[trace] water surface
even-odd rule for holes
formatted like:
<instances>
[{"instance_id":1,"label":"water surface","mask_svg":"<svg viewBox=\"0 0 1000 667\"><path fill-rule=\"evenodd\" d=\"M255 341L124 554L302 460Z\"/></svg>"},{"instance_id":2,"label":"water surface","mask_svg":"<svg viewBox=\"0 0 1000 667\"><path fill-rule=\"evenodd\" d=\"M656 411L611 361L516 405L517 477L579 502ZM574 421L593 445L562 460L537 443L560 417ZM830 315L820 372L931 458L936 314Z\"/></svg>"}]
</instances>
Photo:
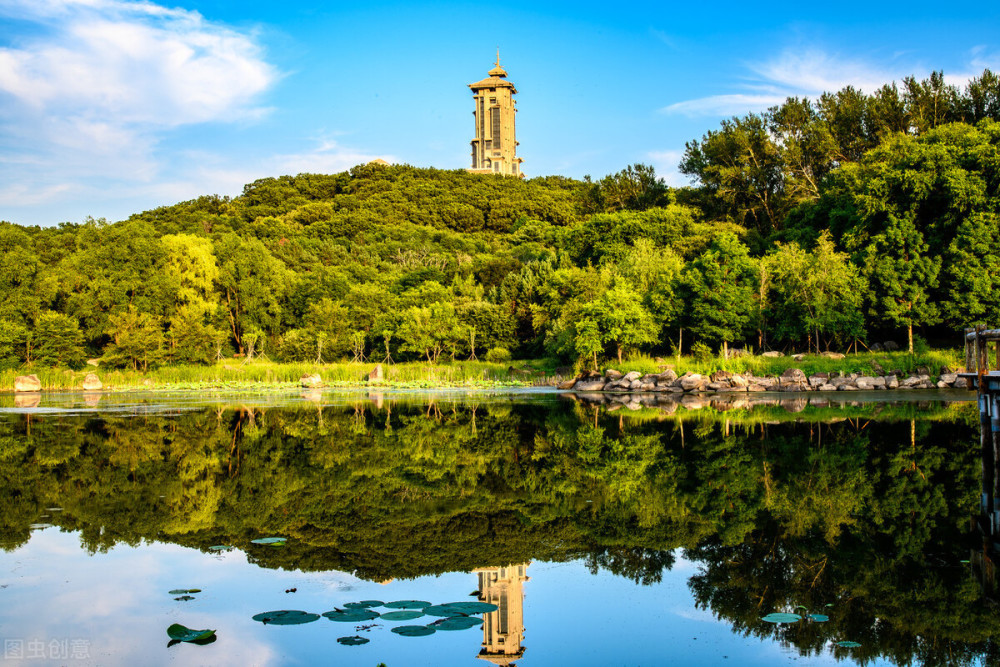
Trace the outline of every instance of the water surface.
<instances>
[{"instance_id":1,"label":"water surface","mask_svg":"<svg viewBox=\"0 0 1000 667\"><path fill-rule=\"evenodd\" d=\"M0 632L5 658L13 664L343 664L347 665L578 664L992 664L1000 623L970 569L969 519L979 500L978 415L967 394L941 393L832 397L767 396L677 404L653 399L572 398L551 392L234 394L52 395L35 405L0 396ZM316 622L282 626L251 620L262 611L293 609L319 614L361 600L384 602L409 599L440 603L481 600L497 604L480 627L416 637L398 636L391 627L433 624L439 617L425 616L410 621ZM171 623L218 631L214 643L167 645ZM774 625L762 616L796 611L830 619ZM281 548L253 544L250 540L271 536L288 538ZM362 646L341 646L338 637L368 638ZM196 588L189 601L168 591Z\"/></svg>"}]
</instances>

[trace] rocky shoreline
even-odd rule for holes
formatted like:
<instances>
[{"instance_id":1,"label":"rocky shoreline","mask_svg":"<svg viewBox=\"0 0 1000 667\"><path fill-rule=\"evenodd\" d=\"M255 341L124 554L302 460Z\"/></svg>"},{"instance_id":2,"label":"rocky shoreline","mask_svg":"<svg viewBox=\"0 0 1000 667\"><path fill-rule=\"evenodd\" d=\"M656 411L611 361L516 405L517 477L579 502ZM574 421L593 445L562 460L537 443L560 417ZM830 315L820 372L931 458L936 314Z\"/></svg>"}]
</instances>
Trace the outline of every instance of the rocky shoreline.
<instances>
[{"instance_id":1,"label":"rocky shoreline","mask_svg":"<svg viewBox=\"0 0 1000 667\"><path fill-rule=\"evenodd\" d=\"M764 377L720 371L705 376L689 372L679 376L670 368L658 374L642 374L636 371L625 373L612 369L603 372L588 371L557 385L560 390L584 393L594 392L613 393L658 393L681 394L758 392L809 392L905 390L940 388L969 389L967 380L945 368L935 381L928 372L909 374L898 371L872 376L823 372L808 376L800 368L789 368L777 377L770 376Z\"/></svg>"}]
</instances>

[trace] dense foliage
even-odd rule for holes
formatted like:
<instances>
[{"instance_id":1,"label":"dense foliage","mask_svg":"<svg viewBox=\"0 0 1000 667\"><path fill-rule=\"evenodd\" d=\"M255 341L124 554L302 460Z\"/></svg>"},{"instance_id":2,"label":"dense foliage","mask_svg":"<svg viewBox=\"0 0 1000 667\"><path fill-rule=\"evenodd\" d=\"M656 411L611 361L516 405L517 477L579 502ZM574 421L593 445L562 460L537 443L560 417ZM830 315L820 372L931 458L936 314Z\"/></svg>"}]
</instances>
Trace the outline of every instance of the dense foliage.
<instances>
[{"instance_id":1,"label":"dense foliage","mask_svg":"<svg viewBox=\"0 0 1000 667\"><path fill-rule=\"evenodd\" d=\"M303 174L255 181L234 199L211 196L138 214L114 224L99 220L36 229L0 222L0 365L79 365L90 355L112 365L141 369L168 362L207 362L236 353L293 361L375 358L407 359L549 357L594 363L639 351L664 355L693 345L826 348L907 336L912 350L914 327L933 337L978 321L1000 322L1000 82L988 69L960 92L938 74L866 95L850 87L814 101L792 98L764 113L729 120L688 147L681 168L696 180L696 187L671 190L645 165L635 165L595 182L552 177L523 180L404 166L364 165L336 175Z\"/></svg>"}]
</instances>

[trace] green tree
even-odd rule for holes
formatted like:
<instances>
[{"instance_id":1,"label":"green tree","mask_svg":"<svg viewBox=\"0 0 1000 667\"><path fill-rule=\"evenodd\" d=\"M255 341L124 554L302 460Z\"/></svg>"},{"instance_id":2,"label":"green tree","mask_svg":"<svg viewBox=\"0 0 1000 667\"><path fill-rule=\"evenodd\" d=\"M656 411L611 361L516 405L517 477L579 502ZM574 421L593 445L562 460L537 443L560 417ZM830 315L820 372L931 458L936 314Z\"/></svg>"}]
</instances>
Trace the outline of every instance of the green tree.
<instances>
[{"instance_id":1,"label":"green tree","mask_svg":"<svg viewBox=\"0 0 1000 667\"><path fill-rule=\"evenodd\" d=\"M32 360L45 365L76 367L82 366L86 357L83 345L83 334L76 319L61 313L50 311L43 311L36 320L30 342L31 348L27 356Z\"/></svg>"},{"instance_id":2,"label":"green tree","mask_svg":"<svg viewBox=\"0 0 1000 667\"><path fill-rule=\"evenodd\" d=\"M614 344L619 365L622 361L624 349L657 342L658 327L649 312L642 304L642 297L632 286L622 279L616 279L612 287L604 292L599 299L582 307L581 312L585 322L589 321L597 326L602 342ZM590 338L592 331L589 322L582 331L585 340L576 344L578 351L591 348ZM579 325L576 334L581 335Z\"/></svg>"},{"instance_id":3,"label":"green tree","mask_svg":"<svg viewBox=\"0 0 1000 667\"><path fill-rule=\"evenodd\" d=\"M746 247L732 234L722 234L714 240L711 246L686 267L681 283L683 298L686 308L684 319L692 332L714 342L720 342L725 346L744 337L753 323L754 307L759 272Z\"/></svg>"},{"instance_id":4,"label":"green tree","mask_svg":"<svg viewBox=\"0 0 1000 667\"><path fill-rule=\"evenodd\" d=\"M105 354L105 361L111 365L120 367L129 366L135 370L146 370L160 361L163 353L163 331L158 321L151 315L130 307L113 314L109 319L108 333L113 339Z\"/></svg>"}]
</instances>

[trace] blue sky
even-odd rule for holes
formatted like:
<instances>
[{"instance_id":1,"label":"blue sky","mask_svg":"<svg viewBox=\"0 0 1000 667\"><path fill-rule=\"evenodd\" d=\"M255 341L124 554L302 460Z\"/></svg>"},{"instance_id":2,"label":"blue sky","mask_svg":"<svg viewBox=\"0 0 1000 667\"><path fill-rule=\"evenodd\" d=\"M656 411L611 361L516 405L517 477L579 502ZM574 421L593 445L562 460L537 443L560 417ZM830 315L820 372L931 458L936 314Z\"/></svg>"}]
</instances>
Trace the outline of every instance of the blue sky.
<instances>
[{"instance_id":1,"label":"blue sky","mask_svg":"<svg viewBox=\"0 0 1000 667\"><path fill-rule=\"evenodd\" d=\"M1000 7L990 2L971 9L940 3L710 3L341 3L208 0L175 2L109 0L0 0L0 219L29 225L81 221L88 215L116 220L135 212L208 194L235 195L256 178L304 172L333 173L374 158L442 168L466 168L473 128L470 83L484 77L500 47L502 63L519 90L518 137L526 175L604 176L634 162L651 162L672 185L687 183L675 168L685 145L728 117L766 108L790 95L814 95L850 84L868 90L910 74L922 77L939 68L957 85L987 68L1000 69Z\"/></svg>"}]
</instances>

